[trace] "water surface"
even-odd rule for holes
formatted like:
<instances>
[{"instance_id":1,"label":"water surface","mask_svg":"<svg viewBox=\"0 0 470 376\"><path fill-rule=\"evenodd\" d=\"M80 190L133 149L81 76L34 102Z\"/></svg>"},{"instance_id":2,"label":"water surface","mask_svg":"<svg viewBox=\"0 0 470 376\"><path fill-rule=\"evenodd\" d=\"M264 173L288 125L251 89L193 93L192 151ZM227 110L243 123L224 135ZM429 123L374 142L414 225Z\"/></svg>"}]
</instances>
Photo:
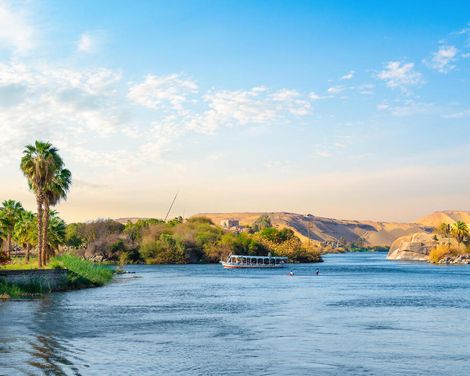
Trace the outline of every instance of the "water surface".
<instances>
[{"instance_id":1,"label":"water surface","mask_svg":"<svg viewBox=\"0 0 470 376\"><path fill-rule=\"evenodd\" d=\"M468 375L470 354L470 266L436 266L425 264L386 261L384 253L366 254L328 255L323 264L297 265L281 270L224 270L218 265L152 266L132 266L127 269L137 273L118 277L114 283L102 288L55 294L41 300L0 302L0 375L319 375ZM287 275L289 270L296 272L294 278ZM320 276L313 275L318 267Z\"/></svg>"}]
</instances>

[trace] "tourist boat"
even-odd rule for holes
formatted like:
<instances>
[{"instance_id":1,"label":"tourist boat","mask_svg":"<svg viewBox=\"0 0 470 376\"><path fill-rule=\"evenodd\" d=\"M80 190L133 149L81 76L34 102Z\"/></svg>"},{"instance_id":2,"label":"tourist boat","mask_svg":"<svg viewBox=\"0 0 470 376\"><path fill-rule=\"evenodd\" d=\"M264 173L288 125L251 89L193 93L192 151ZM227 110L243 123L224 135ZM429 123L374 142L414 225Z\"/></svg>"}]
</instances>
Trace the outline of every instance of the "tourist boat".
<instances>
[{"instance_id":1,"label":"tourist boat","mask_svg":"<svg viewBox=\"0 0 470 376\"><path fill-rule=\"evenodd\" d=\"M231 255L224 261L220 261L224 268L277 268L282 267L286 265L289 257L276 257L268 255L269 256L257 256L235 255Z\"/></svg>"}]
</instances>

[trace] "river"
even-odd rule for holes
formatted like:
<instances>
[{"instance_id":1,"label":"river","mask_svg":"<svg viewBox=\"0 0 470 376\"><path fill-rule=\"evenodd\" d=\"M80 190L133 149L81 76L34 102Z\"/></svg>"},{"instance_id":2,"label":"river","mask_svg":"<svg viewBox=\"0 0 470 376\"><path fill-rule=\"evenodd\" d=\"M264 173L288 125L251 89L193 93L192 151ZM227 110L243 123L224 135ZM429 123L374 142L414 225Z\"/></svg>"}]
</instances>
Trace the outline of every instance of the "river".
<instances>
[{"instance_id":1,"label":"river","mask_svg":"<svg viewBox=\"0 0 470 376\"><path fill-rule=\"evenodd\" d=\"M325 263L293 265L283 270L224 270L218 265L151 266L129 266L128 270L136 273L119 276L110 285L100 288L53 294L41 300L0 302L0 375L319 375L468 375L470 356L470 266L436 266L427 264L386 261L384 253L357 253L325 256ZM293 278L287 275L289 270L296 272ZM318 277L314 273L317 268L321 271Z\"/></svg>"}]
</instances>

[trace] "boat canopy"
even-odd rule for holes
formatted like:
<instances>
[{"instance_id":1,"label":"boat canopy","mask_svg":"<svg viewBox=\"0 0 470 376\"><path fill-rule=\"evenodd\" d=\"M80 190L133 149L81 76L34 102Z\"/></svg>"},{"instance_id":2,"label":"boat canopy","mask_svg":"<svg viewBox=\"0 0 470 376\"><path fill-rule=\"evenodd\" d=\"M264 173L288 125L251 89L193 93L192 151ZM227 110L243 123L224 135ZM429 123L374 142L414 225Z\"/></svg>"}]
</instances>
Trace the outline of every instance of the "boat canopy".
<instances>
[{"instance_id":1,"label":"boat canopy","mask_svg":"<svg viewBox=\"0 0 470 376\"><path fill-rule=\"evenodd\" d=\"M257 256L239 255L231 255L228 257L232 258L236 258L251 259L249 260L256 259L267 259L284 260L288 260L288 257L278 256Z\"/></svg>"}]
</instances>

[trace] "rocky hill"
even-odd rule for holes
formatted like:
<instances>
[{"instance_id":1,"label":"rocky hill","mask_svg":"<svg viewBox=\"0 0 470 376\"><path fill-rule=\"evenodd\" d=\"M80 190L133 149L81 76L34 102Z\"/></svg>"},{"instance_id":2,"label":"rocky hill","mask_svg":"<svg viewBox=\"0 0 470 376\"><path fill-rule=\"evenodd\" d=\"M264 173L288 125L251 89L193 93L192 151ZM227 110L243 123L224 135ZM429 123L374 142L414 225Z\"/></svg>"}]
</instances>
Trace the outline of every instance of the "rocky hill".
<instances>
[{"instance_id":1,"label":"rocky hill","mask_svg":"<svg viewBox=\"0 0 470 376\"><path fill-rule=\"evenodd\" d=\"M325 242L333 242L343 239L347 242L355 242L362 239L366 245L373 246L389 246L396 239L402 236L418 232L431 232L431 228L422 224L412 223L379 222L375 221L342 220L311 215L305 215L283 212L272 212L268 213L258 212L253 213L202 213L196 215L210 217L214 223L218 224L225 219L234 219L239 220L241 226L250 226L260 215L268 215L271 219L273 225L279 227L286 227L290 228L304 241L310 239L314 241Z\"/></svg>"}]
</instances>

